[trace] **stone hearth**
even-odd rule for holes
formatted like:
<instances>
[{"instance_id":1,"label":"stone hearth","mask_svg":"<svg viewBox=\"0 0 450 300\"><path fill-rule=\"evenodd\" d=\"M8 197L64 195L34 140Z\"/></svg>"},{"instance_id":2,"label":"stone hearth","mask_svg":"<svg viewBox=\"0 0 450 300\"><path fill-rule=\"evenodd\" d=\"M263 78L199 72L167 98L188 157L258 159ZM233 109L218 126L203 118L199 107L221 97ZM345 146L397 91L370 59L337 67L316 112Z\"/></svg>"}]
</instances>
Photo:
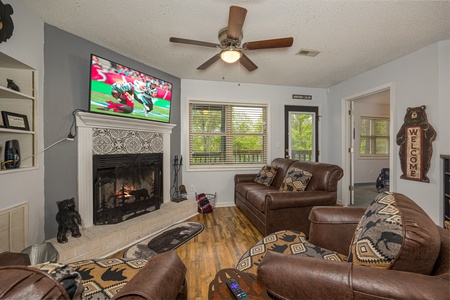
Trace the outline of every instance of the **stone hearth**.
<instances>
[{"instance_id":1,"label":"stone hearth","mask_svg":"<svg viewBox=\"0 0 450 300\"><path fill-rule=\"evenodd\" d=\"M158 211L159 212L146 214L118 224L93 226L88 228L81 228L82 237L78 238L74 238L69 235L67 244L58 244L56 238L49 240L59 253L59 257L58 261L64 263L87 259L98 258L102 258L114 253L163 230L177 223L187 219L197 214L197 203L193 200L187 200L179 203L171 202L163 203Z\"/></svg>"}]
</instances>

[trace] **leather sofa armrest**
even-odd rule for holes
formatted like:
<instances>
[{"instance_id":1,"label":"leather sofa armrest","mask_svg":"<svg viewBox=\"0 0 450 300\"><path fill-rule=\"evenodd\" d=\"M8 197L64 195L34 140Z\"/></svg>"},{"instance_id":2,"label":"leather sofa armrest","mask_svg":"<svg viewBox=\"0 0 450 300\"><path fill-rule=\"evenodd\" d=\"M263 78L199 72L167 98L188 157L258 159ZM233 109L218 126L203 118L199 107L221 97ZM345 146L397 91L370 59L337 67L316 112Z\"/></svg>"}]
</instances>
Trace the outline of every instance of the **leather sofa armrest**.
<instances>
[{"instance_id":1,"label":"leather sofa armrest","mask_svg":"<svg viewBox=\"0 0 450 300\"><path fill-rule=\"evenodd\" d=\"M34 267L15 265L11 266L0 267L0 299L70 299L70 298L65 289L60 283L49 274Z\"/></svg>"},{"instance_id":2,"label":"leather sofa armrest","mask_svg":"<svg viewBox=\"0 0 450 300\"><path fill-rule=\"evenodd\" d=\"M249 182L253 182L256 176L256 174L236 174L234 178L235 185L236 183Z\"/></svg>"},{"instance_id":3,"label":"leather sofa armrest","mask_svg":"<svg viewBox=\"0 0 450 300\"><path fill-rule=\"evenodd\" d=\"M31 264L30 260L29 255L24 253L6 252L3 252L1 253L0 254L0 266L7 266L18 265L27 266Z\"/></svg>"},{"instance_id":4,"label":"leather sofa armrest","mask_svg":"<svg viewBox=\"0 0 450 300\"><path fill-rule=\"evenodd\" d=\"M444 276L432 276L415 273L381 269L362 266L355 266L346 262L337 262L297 255L286 255L268 250L257 271L257 275L264 283L269 293L279 298L286 299L448 299L448 279Z\"/></svg>"},{"instance_id":5,"label":"leather sofa armrest","mask_svg":"<svg viewBox=\"0 0 450 300\"><path fill-rule=\"evenodd\" d=\"M311 222L309 234L309 242L320 247L335 251L345 255L348 255L350 244L357 226L365 211L365 208L335 207L324 207L316 206L311 211L309 217L310 222Z\"/></svg>"},{"instance_id":6,"label":"leather sofa armrest","mask_svg":"<svg viewBox=\"0 0 450 300\"><path fill-rule=\"evenodd\" d=\"M186 267L175 251L169 251L153 256L146 264L112 299L176 299L180 293L184 293L186 288L185 281Z\"/></svg>"},{"instance_id":7,"label":"leather sofa armrest","mask_svg":"<svg viewBox=\"0 0 450 300\"><path fill-rule=\"evenodd\" d=\"M288 255L277 253L273 251L267 251L257 270L257 276L265 285L269 293L280 299L352 299L352 292L349 286L349 280L348 275L352 266L348 263L331 261L298 255Z\"/></svg>"}]
</instances>

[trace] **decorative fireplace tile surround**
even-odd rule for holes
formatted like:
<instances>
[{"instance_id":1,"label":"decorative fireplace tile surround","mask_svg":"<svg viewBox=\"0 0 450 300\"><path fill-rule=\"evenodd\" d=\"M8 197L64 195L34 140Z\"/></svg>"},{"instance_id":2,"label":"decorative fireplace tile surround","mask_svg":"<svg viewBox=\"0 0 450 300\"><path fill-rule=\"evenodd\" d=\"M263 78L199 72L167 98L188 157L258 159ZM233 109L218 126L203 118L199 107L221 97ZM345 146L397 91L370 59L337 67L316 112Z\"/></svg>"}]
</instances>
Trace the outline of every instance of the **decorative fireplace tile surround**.
<instances>
[{"instance_id":1,"label":"decorative fireplace tile surround","mask_svg":"<svg viewBox=\"0 0 450 300\"><path fill-rule=\"evenodd\" d=\"M197 201L189 200L178 203L170 202L170 135L175 125L141 120L113 117L105 115L79 112L76 115L78 150L78 210L82 219L82 237L78 238L68 237L69 242L65 244L58 244L55 238L50 240L58 251L60 262L68 262L83 259L104 257L148 236L158 232L174 224L197 214ZM122 154L124 153L164 153L163 158L163 203L160 210L137 217L118 224L93 226L93 180L92 163L94 154Z\"/></svg>"}]
</instances>

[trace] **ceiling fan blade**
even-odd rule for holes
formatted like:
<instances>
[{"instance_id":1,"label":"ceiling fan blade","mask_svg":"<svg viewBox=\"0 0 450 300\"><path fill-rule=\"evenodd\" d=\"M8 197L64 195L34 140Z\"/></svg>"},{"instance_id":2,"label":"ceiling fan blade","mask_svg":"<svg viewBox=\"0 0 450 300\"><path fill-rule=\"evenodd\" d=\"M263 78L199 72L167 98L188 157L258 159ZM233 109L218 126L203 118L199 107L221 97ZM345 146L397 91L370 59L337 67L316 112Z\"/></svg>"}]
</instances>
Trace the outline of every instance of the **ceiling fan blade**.
<instances>
[{"instance_id":1,"label":"ceiling fan blade","mask_svg":"<svg viewBox=\"0 0 450 300\"><path fill-rule=\"evenodd\" d=\"M227 34L228 38L232 39L236 39L236 40L240 38L247 11L245 8L236 6L232 6L230 7L229 16Z\"/></svg>"},{"instance_id":2,"label":"ceiling fan blade","mask_svg":"<svg viewBox=\"0 0 450 300\"><path fill-rule=\"evenodd\" d=\"M243 44L243 48L247 50L254 50L263 49L276 48L291 47L293 43L293 39L292 37L288 37L286 38L281 38L277 39L265 40L249 42Z\"/></svg>"},{"instance_id":3,"label":"ceiling fan blade","mask_svg":"<svg viewBox=\"0 0 450 300\"><path fill-rule=\"evenodd\" d=\"M170 37L170 42L186 44L193 45L209 47L215 48L219 46L219 44L207 42L200 41L188 39L172 37Z\"/></svg>"},{"instance_id":4,"label":"ceiling fan blade","mask_svg":"<svg viewBox=\"0 0 450 300\"><path fill-rule=\"evenodd\" d=\"M207 61L197 68L197 70L204 70L214 63L218 60L220 59L220 53L218 53Z\"/></svg>"},{"instance_id":5,"label":"ceiling fan blade","mask_svg":"<svg viewBox=\"0 0 450 300\"><path fill-rule=\"evenodd\" d=\"M239 61L247 70L251 72L252 71L256 70L258 68L246 55L242 53L242 55Z\"/></svg>"}]
</instances>

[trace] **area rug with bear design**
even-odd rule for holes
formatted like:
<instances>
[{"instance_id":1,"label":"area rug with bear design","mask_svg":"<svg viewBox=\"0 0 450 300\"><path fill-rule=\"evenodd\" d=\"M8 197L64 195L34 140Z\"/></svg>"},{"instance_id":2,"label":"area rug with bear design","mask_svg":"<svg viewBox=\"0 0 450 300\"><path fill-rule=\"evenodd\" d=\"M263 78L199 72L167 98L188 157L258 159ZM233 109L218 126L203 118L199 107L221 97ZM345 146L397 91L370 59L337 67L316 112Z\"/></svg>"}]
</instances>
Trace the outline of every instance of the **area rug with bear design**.
<instances>
[{"instance_id":1,"label":"area rug with bear design","mask_svg":"<svg viewBox=\"0 0 450 300\"><path fill-rule=\"evenodd\" d=\"M74 271L79 273L84 287L83 295L83 299L107 299L111 298L125 285L131 280L140 269L144 267L147 262L148 261L143 259L104 258L106 259L84 260L69 264L72 267Z\"/></svg>"},{"instance_id":2,"label":"area rug with bear design","mask_svg":"<svg viewBox=\"0 0 450 300\"><path fill-rule=\"evenodd\" d=\"M181 222L170 227L159 234L148 238L135 244L126 250L123 255L124 258L143 259L148 259L158 253L162 253L167 251L176 249L203 231L204 227L203 224L196 222Z\"/></svg>"}]
</instances>

